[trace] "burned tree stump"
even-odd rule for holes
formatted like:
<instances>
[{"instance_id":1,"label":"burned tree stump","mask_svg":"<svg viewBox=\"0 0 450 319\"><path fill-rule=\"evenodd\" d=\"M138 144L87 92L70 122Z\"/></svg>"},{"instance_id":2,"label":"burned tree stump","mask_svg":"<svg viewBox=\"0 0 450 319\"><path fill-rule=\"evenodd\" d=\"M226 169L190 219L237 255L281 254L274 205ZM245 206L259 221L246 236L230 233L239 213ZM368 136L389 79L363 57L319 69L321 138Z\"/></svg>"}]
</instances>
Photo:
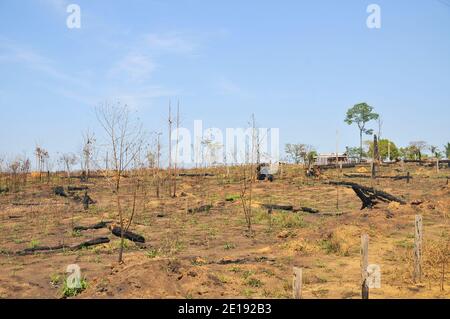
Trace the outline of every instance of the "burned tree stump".
<instances>
[{"instance_id":1,"label":"burned tree stump","mask_svg":"<svg viewBox=\"0 0 450 319\"><path fill-rule=\"evenodd\" d=\"M84 210L88 210L90 204L94 204L95 202L87 193L87 191L86 190L82 199L82 203L83 203Z\"/></svg>"},{"instance_id":2,"label":"burned tree stump","mask_svg":"<svg viewBox=\"0 0 450 319\"><path fill-rule=\"evenodd\" d=\"M370 197L365 195L365 194L361 189L354 186L352 188L353 190L362 202L362 206L361 210L365 210L363 209L368 208L370 209L374 207L376 203Z\"/></svg>"},{"instance_id":3,"label":"burned tree stump","mask_svg":"<svg viewBox=\"0 0 450 319\"><path fill-rule=\"evenodd\" d=\"M54 194L62 197L68 197L68 195L66 193L64 189L64 187L60 186L58 186L53 189Z\"/></svg>"}]
</instances>

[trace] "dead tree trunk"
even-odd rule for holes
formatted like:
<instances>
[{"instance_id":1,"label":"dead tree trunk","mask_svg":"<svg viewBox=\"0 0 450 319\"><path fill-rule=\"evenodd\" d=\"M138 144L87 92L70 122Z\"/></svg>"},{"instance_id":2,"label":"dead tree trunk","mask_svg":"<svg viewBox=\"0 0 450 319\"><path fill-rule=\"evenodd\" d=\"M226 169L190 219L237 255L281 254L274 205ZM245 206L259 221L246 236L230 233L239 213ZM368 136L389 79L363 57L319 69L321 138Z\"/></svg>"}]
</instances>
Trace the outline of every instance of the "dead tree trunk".
<instances>
[{"instance_id":1,"label":"dead tree trunk","mask_svg":"<svg viewBox=\"0 0 450 319\"><path fill-rule=\"evenodd\" d=\"M373 150L372 169L371 175L374 180L376 178L377 164L379 158L379 154L378 143L377 135L374 135Z\"/></svg>"}]
</instances>

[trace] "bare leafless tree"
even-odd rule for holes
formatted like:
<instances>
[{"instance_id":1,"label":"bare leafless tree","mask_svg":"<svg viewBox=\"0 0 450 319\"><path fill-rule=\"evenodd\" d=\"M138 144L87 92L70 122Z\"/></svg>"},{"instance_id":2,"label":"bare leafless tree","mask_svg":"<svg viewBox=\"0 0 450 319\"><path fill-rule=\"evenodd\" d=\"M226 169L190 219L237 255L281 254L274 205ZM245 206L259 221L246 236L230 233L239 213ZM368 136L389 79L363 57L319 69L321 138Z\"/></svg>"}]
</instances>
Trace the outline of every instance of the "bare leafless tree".
<instances>
[{"instance_id":1,"label":"bare leafless tree","mask_svg":"<svg viewBox=\"0 0 450 319\"><path fill-rule=\"evenodd\" d=\"M177 176L178 160L179 140L180 119L180 105L178 100L177 110L176 125L177 129L176 138L176 146L174 166L173 188L173 190L172 197L176 197L177 183Z\"/></svg>"},{"instance_id":2,"label":"bare leafless tree","mask_svg":"<svg viewBox=\"0 0 450 319\"><path fill-rule=\"evenodd\" d=\"M64 169L66 172L69 184L71 181L71 176L72 166L76 164L78 160L77 156L75 154L71 153L65 153L61 155L59 160L60 162L64 167Z\"/></svg>"},{"instance_id":3,"label":"bare leafless tree","mask_svg":"<svg viewBox=\"0 0 450 319\"><path fill-rule=\"evenodd\" d=\"M91 133L88 129L83 135L83 144L81 162L82 163L83 175L85 176L85 180L88 180L89 178L91 166L91 160L93 156L95 141L95 137L93 133Z\"/></svg>"},{"instance_id":4,"label":"bare leafless tree","mask_svg":"<svg viewBox=\"0 0 450 319\"><path fill-rule=\"evenodd\" d=\"M4 156L0 154L0 188L1 190L1 186L3 183L3 177L5 169L4 165L5 161L5 160Z\"/></svg>"},{"instance_id":5,"label":"bare leafless tree","mask_svg":"<svg viewBox=\"0 0 450 319\"><path fill-rule=\"evenodd\" d=\"M43 148L37 145L35 149L36 163L39 174L39 180L42 181L42 174L45 168L46 161L49 159L49 155L48 151Z\"/></svg>"},{"instance_id":6,"label":"bare leafless tree","mask_svg":"<svg viewBox=\"0 0 450 319\"><path fill-rule=\"evenodd\" d=\"M9 175L9 180L8 184L11 189L11 191L15 192L19 191L20 185L24 186L26 185L27 177L29 173L31 165L29 159L25 156L18 156L13 159L7 162L6 165L7 171Z\"/></svg>"},{"instance_id":7,"label":"bare leafless tree","mask_svg":"<svg viewBox=\"0 0 450 319\"><path fill-rule=\"evenodd\" d=\"M173 123L171 107L171 102L169 99L169 107L168 126L168 149L168 172L169 190L172 180L172 127Z\"/></svg>"},{"instance_id":8,"label":"bare leafless tree","mask_svg":"<svg viewBox=\"0 0 450 319\"><path fill-rule=\"evenodd\" d=\"M115 104L105 103L96 108L97 117L107 136L107 141L105 145L105 154L108 153L110 158L109 161L112 174L105 170L105 176L109 182L115 195L117 210L121 231L121 238L118 262L123 263L124 235L125 231L130 227L134 216L134 209L129 217L127 226L125 228L125 220L124 211L122 205L122 180L124 173L128 170L132 171L140 154L144 140L144 136L141 124L136 120L132 118L128 107L119 103ZM136 181L133 194L136 194L139 183ZM134 176L134 173L129 176Z\"/></svg>"},{"instance_id":9,"label":"bare leafless tree","mask_svg":"<svg viewBox=\"0 0 450 319\"><path fill-rule=\"evenodd\" d=\"M248 164L243 164L241 167L241 177L242 179L240 184L241 188L240 196L243 209L248 232L249 236L253 236L252 221L252 212L253 190L253 185L256 180L257 176L256 169L259 144L258 134L254 115L252 115L252 121L250 124L252 128L251 144L249 148L245 148L248 150L246 156L248 160Z\"/></svg>"},{"instance_id":10,"label":"bare leafless tree","mask_svg":"<svg viewBox=\"0 0 450 319\"><path fill-rule=\"evenodd\" d=\"M240 189L240 196L248 233L251 237L252 233L252 207L253 185L253 165L242 164L240 171L241 176Z\"/></svg>"}]
</instances>

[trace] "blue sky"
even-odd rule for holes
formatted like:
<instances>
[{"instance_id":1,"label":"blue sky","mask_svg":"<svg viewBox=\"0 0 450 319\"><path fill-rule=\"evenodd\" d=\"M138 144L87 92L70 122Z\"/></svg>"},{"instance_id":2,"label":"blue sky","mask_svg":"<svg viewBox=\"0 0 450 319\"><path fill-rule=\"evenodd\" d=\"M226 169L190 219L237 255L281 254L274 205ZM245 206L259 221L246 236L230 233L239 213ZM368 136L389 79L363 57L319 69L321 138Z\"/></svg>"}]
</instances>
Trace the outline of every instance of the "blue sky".
<instances>
[{"instance_id":1,"label":"blue sky","mask_svg":"<svg viewBox=\"0 0 450 319\"><path fill-rule=\"evenodd\" d=\"M340 146L357 146L359 138L357 128L344 123L345 111L358 102L368 102L383 116L383 135L401 146L416 140L423 140L441 147L450 140L448 121L450 117L450 0L426 0L271 1L141 0L123 1L91 0L0 0L0 154L27 153L30 157L37 142L52 152L77 152L81 144L81 132L87 129L99 130L93 107L106 100L119 100L137 111L147 131L166 131L167 106L169 99L180 100L183 126L192 128L194 119L203 119L205 127L246 127L251 114L255 113L259 126L280 128L281 143L309 143L322 152L334 151L336 130L340 132ZM381 7L382 29L370 29L366 27L367 5L375 3ZM68 29L66 8L69 3L77 3L81 9L81 29Z\"/></svg>"}]
</instances>

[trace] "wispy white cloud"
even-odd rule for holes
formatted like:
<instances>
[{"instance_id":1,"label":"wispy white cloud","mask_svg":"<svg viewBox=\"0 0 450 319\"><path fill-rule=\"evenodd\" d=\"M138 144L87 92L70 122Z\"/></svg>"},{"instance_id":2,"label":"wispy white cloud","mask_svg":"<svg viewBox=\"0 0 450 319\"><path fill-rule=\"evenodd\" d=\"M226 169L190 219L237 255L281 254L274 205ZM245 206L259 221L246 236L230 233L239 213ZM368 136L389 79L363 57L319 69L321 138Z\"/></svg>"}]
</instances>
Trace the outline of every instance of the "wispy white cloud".
<instances>
[{"instance_id":1,"label":"wispy white cloud","mask_svg":"<svg viewBox=\"0 0 450 319\"><path fill-rule=\"evenodd\" d=\"M151 78L151 76L160 65L155 61L160 61L169 55L191 55L198 49L198 44L194 39L195 37L183 32L166 32L164 33L151 33L140 36L127 52L116 62L115 62L107 73L108 77L119 78L125 81L142 82Z\"/></svg>"},{"instance_id":2,"label":"wispy white cloud","mask_svg":"<svg viewBox=\"0 0 450 319\"><path fill-rule=\"evenodd\" d=\"M154 33L148 34L144 36L144 45L151 51L157 53L170 53L185 54L194 52L198 48L199 44L193 35L181 32L169 32L165 33Z\"/></svg>"},{"instance_id":3,"label":"wispy white cloud","mask_svg":"<svg viewBox=\"0 0 450 319\"><path fill-rule=\"evenodd\" d=\"M140 53L129 53L114 65L110 70L108 75L115 77L125 77L126 80L141 81L148 79L157 66L150 56Z\"/></svg>"},{"instance_id":4,"label":"wispy white cloud","mask_svg":"<svg viewBox=\"0 0 450 319\"><path fill-rule=\"evenodd\" d=\"M65 81L78 85L85 86L86 82L75 76L67 73L55 66L55 62L37 53L33 50L24 48L1 38L0 47L0 63L17 63L23 65L28 68L41 73L58 80Z\"/></svg>"},{"instance_id":5,"label":"wispy white cloud","mask_svg":"<svg viewBox=\"0 0 450 319\"><path fill-rule=\"evenodd\" d=\"M96 97L83 94L80 90L72 89L68 87L64 87L44 84L39 84L46 89L46 90L55 94L87 106L94 106L98 103L99 99Z\"/></svg>"},{"instance_id":6,"label":"wispy white cloud","mask_svg":"<svg viewBox=\"0 0 450 319\"><path fill-rule=\"evenodd\" d=\"M114 100L118 100L132 108L140 108L150 106L152 105L152 100L159 98L169 97L180 94L180 90L169 89L159 86L145 86L136 89L124 90L121 91L117 90L113 90L113 93L107 95Z\"/></svg>"},{"instance_id":7,"label":"wispy white cloud","mask_svg":"<svg viewBox=\"0 0 450 319\"><path fill-rule=\"evenodd\" d=\"M224 77L222 77L214 84L217 93L223 95L239 95L243 94L243 90L234 82Z\"/></svg>"}]
</instances>

